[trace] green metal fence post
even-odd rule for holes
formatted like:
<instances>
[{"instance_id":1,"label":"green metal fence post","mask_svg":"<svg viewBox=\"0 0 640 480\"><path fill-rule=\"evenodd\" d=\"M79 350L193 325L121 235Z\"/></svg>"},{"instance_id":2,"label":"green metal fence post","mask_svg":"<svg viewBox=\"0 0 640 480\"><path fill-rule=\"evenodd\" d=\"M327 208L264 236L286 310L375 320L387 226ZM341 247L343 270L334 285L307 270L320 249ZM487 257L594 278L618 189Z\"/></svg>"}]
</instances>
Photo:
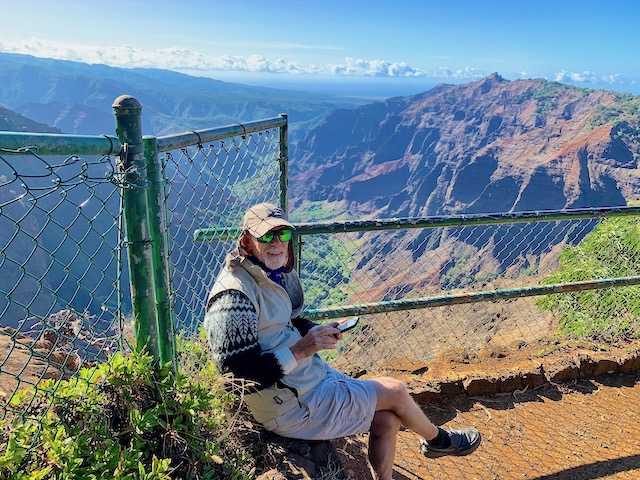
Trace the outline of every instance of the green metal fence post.
<instances>
[{"instance_id":1,"label":"green metal fence post","mask_svg":"<svg viewBox=\"0 0 640 480\"><path fill-rule=\"evenodd\" d=\"M169 245L167 225L167 209L165 199L165 180L158 155L157 137L145 136L143 139L146 164L150 187L147 191L148 214L151 236L153 240L151 244L157 318L158 343L160 360L163 365L169 363L175 371L175 333L173 311L171 297L171 278Z\"/></svg>"},{"instance_id":2,"label":"green metal fence post","mask_svg":"<svg viewBox=\"0 0 640 480\"><path fill-rule=\"evenodd\" d=\"M160 357L157 339L157 320L154 306L155 300L150 230L148 218L147 195L147 170L144 157L141 120L142 108L138 100L130 96L122 95L114 101L113 108L116 119L116 133L123 146L122 150L118 156L118 167L124 175L125 187L123 193L123 201L127 250L129 265L134 328L136 345L137 350L147 349L158 361Z\"/></svg>"}]
</instances>

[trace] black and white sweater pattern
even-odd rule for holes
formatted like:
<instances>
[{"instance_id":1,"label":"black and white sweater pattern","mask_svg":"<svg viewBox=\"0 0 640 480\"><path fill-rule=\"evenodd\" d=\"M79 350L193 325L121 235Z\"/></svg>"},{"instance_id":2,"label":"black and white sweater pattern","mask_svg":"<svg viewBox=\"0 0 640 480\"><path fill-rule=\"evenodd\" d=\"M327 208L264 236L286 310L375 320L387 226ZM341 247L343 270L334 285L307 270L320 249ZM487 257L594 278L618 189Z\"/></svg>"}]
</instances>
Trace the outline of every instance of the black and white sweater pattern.
<instances>
[{"instance_id":1,"label":"black and white sweater pattern","mask_svg":"<svg viewBox=\"0 0 640 480\"><path fill-rule=\"evenodd\" d=\"M270 387L284 376L282 367L273 353L263 352L258 341L258 317L255 307L247 296L240 291L231 289L219 293L211 298L207 312L208 338L213 351L213 358L217 368L223 373L231 373L236 377L252 381L256 383L254 388L258 390ZM303 318L295 318L291 322L300 332L304 336L315 324Z\"/></svg>"}]
</instances>

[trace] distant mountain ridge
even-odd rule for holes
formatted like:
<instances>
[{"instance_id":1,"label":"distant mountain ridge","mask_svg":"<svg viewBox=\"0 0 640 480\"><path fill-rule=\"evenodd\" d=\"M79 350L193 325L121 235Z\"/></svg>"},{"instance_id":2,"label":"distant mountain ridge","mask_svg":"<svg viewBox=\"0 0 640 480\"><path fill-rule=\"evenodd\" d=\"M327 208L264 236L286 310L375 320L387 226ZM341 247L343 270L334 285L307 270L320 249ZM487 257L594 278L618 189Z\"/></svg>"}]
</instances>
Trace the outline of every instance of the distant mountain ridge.
<instances>
[{"instance_id":1,"label":"distant mountain ridge","mask_svg":"<svg viewBox=\"0 0 640 480\"><path fill-rule=\"evenodd\" d=\"M0 106L0 131L26 132L41 133L62 133L60 129L48 125L48 124L36 122L28 118L13 111Z\"/></svg>"},{"instance_id":2,"label":"distant mountain ridge","mask_svg":"<svg viewBox=\"0 0 640 480\"><path fill-rule=\"evenodd\" d=\"M291 154L290 205L295 217L307 222L305 215L321 220L401 218L568 209L581 207L622 206L640 199L640 98L601 90L586 90L541 80L506 81L496 73L483 80L463 85L440 85L419 95L393 98L349 110L336 110L297 143ZM578 243L595 223L574 229L562 222L544 222L536 224L502 225L467 228L400 229L358 236L350 280L357 292L344 303L400 299L409 296L424 296L505 275L510 279L535 275L555 262L562 245Z\"/></svg>"},{"instance_id":3,"label":"distant mountain ridge","mask_svg":"<svg viewBox=\"0 0 640 480\"><path fill-rule=\"evenodd\" d=\"M288 114L290 144L295 141L296 133L318 122L336 107L348 107L364 104L365 100L351 100L335 96L248 86L153 69L126 69L0 53L0 128L4 131L59 133L88 135L115 134L114 100L124 93L136 97L142 104L143 135L161 135L248 122ZM98 157L88 162L76 162L74 156L66 159L33 155L18 157L3 155L0 172L3 187L0 191L2 229L0 236L4 257L14 261L5 262L0 290L13 293L0 301L4 325L17 326L24 314L31 316L45 312L57 301L62 306L101 315L104 305L109 305L114 290L113 271L116 264L102 265L111 258L108 254L88 259L84 252L95 252L117 242L114 220L119 208L118 195L110 195L114 185L101 181L111 170ZM53 194L40 195L32 202L36 188L53 189L60 179L78 179L78 185L64 186ZM191 232L177 225L174 239L191 242ZM194 169L193 176L204 198L208 186ZM89 168L99 185L79 181ZM21 274L22 260L29 258L29 275ZM47 270L46 278L39 281L36 273ZM30 253L33 243L47 246ZM80 282L68 281L69 277L82 280L83 288L77 291ZM178 192L181 179L177 178L172 181ZM82 246L79 250L74 240L81 237ZM68 255L79 255L80 260L70 259ZM46 247L55 250L55 260ZM89 215L93 205L100 207Z\"/></svg>"},{"instance_id":4,"label":"distant mountain ridge","mask_svg":"<svg viewBox=\"0 0 640 480\"><path fill-rule=\"evenodd\" d=\"M25 55L0 53L0 105L40 122L48 123L70 134L113 134L115 130L112 108L113 101L122 94L135 96L143 105L143 130L145 134L160 135L221 126L251 121L286 113L289 117L291 135L295 141L297 132L316 124L330 111L340 107L347 108L364 104L365 100L287 90L250 86L191 76L165 70L143 69L128 69L66 61L38 58Z\"/></svg>"},{"instance_id":5,"label":"distant mountain ridge","mask_svg":"<svg viewBox=\"0 0 640 480\"><path fill-rule=\"evenodd\" d=\"M606 91L581 89L543 80L508 81L494 74L484 80L463 85L441 85L419 95L394 98L350 110L337 110L299 142L292 156L296 159L292 169L291 192L295 206L307 201L340 202L351 210L379 217L402 217L468 213L481 213L621 205L640 196L638 161L640 154L640 138L637 114L638 98Z\"/></svg>"}]
</instances>

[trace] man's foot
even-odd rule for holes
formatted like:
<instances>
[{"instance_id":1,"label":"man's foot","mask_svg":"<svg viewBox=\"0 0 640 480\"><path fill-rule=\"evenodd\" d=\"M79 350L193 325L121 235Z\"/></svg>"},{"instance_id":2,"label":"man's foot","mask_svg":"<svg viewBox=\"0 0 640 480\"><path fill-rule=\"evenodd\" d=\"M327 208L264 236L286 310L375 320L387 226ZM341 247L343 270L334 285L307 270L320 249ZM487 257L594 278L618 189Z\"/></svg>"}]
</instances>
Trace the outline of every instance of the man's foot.
<instances>
[{"instance_id":1,"label":"man's foot","mask_svg":"<svg viewBox=\"0 0 640 480\"><path fill-rule=\"evenodd\" d=\"M438 447L430 445L425 439L420 439L420 450L427 458L436 458L449 455L456 456L462 456L470 454L477 449L481 442L481 435L479 431L474 428L466 428L468 429L452 430L446 431L451 440L451 445L447 447Z\"/></svg>"}]
</instances>

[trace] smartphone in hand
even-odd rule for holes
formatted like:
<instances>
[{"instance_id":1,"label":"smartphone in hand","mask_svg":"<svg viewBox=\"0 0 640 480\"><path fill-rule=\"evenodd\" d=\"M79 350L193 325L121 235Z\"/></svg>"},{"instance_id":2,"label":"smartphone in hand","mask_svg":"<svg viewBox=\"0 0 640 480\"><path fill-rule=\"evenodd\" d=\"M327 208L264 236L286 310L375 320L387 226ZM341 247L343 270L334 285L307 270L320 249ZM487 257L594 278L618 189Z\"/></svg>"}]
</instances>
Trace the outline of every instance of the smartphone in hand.
<instances>
[{"instance_id":1,"label":"smartphone in hand","mask_svg":"<svg viewBox=\"0 0 640 480\"><path fill-rule=\"evenodd\" d=\"M343 333L348 331L356 327L359 321L359 317L356 316L351 318L346 322L342 324L336 326L336 327L339 331Z\"/></svg>"}]
</instances>

